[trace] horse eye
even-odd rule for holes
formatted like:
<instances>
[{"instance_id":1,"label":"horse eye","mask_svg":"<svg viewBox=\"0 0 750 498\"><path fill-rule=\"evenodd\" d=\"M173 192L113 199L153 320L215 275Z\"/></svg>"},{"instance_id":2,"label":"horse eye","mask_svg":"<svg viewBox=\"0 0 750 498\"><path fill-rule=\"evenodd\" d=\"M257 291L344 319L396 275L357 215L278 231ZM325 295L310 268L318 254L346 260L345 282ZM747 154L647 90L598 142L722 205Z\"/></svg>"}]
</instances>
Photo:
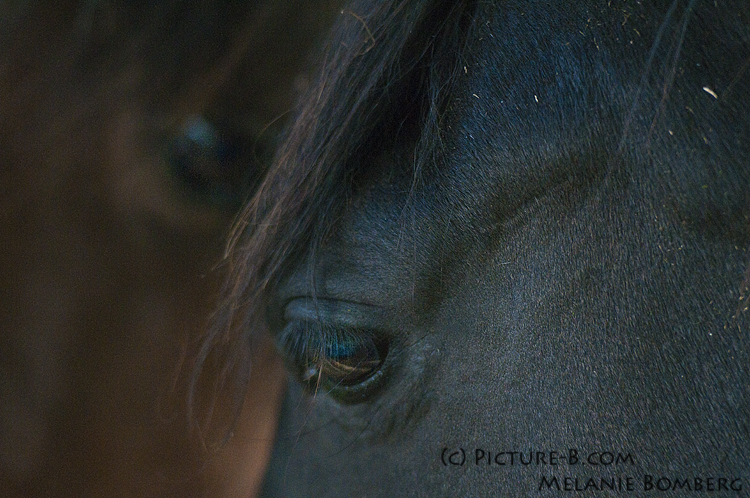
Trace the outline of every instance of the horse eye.
<instances>
[{"instance_id":1,"label":"horse eye","mask_svg":"<svg viewBox=\"0 0 750 498\"><path fill-rule=\"evenodd\" d=\"M388 352L388 342L383 335L375 331L323 325L309 321L294 321L287 325L278 338L279 349L286 358L291 369L311 393L317 393L321 388L339 401L351 403L363 401L379 387L384 377L383 368Z\"/></svg>"},{"instance_id":2,"label":"horse eye","mask_svg":"<svg viewBox=\"0 0 750 498\"><path fill-rule=\"evenodd\" d=\"M172 142L169 152L169 161L174 175L198 198L222 205L236 204L241 201L244 172L239 170L238 160L238 147L221 135L218 129L202 118L194 117L187 121Z\"/></svg>"},{"instance_id":3,"label":"horse eye","mask_svg":"<svg viewBox=\"0 0 750 498\"><path fill-rule=\"evenodd\" d=\"M363 382L377 372L384 360L385 351L377 346L375 340L367 334L359 335L345 333L340 336L329 339L329 343L324 344L324 354L319 358L313 359L312 363L306 368L307 372L314 372L310 378L321 377L325 382L332 383L336 386L354 386Z\"/></svg>"}]
</instances>

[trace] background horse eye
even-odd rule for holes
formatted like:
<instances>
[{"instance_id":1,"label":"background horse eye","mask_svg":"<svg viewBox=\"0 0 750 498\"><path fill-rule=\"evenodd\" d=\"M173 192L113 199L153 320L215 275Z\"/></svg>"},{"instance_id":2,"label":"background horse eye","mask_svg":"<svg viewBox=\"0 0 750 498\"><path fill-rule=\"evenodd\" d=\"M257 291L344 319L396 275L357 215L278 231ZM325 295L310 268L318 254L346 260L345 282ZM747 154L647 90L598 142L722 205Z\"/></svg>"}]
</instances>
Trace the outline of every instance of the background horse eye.
<instances>
[{"instance_id":1,"label":"background horse eye","mask_svg":"<svg viewBox=\"0 0 750 498\"><path fill-rule=\"evenodd\" d=\"M281 334L278 341L280 351L290 365L292 371L298 372L299 379L310 392L315 392L322 388L337 400L350 403L363 401L372 394L384 379L384 366L389 350L388 341L379 332L368 330L364 331L350 328L341 328L307 321L290 323Z\"/></svg>"},{"instance_id":2,"label":"background horse eye","mask_svg":"<svg viewBox=\"0 0 750 498\"><path fill-rule=\"evenodd\" d=\"M172 143L169 152L169 163L175 176L200 200L220 205L236 205L240 204L247 189L247 167L251 162L242 139L222 132L216 127L201 117L193 117L188 120Z\"/></svg>"}]
</instances>

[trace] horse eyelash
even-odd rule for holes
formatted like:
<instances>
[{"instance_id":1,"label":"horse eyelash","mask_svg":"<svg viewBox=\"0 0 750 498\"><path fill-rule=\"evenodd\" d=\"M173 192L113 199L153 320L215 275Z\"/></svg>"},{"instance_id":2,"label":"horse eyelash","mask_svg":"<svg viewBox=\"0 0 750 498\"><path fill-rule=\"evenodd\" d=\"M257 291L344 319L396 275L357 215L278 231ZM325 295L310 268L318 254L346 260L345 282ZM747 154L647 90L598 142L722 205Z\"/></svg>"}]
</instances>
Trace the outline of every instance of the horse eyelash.
<instances>
[{"instance_id":1,"label":"horse eyelash","mask_svg":"<svg viewBox=\"0 0 750 498\"><path fill-rule=\"evenodd\" d=\"M325 324L313 321L302 321L295 325L293 330L288 331L283 338L284 348L296 360L302 360L304 356L311 358L328 358L327 349L337 350L344 347L347 339L352 337L356 340L372 334L368 332L363 333L352 328Z\"/></svg>"}]
</instances>

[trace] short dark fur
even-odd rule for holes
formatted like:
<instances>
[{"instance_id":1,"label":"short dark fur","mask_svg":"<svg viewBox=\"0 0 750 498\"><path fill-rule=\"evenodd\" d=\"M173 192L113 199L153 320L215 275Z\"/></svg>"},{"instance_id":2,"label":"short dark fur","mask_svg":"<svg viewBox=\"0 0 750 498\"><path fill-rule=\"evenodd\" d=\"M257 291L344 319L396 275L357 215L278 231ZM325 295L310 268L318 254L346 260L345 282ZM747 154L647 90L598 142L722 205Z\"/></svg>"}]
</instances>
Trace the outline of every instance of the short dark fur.
<instances>
[{"instance_id":1,"label":"short dark fur","mask_svg":"<svg viewBox=\"0 0 750 498\"><path fill-rule=\"evenodd\" d=\"M668 0L660 2L518 2L357 2L342 14L313 92L307 94L267 179L240 219L226 258L232 274L212 335L205 341L201 359L226 365L225 379L246 379L252 338L303 319L284 317L285 300L312 297L372 307L384 316L381 325L406 339L393 347L393 383L350 407L325 394L307 405L292 385L267 493L339 494L441 492L454 487L464 496L498 491L494 476L437 472L435 446L469 444L485 437L509 445L606 444L638 447L640 471L668 472L668 464L690 473L704 472L697 457L710 451L702 431L728 445L726 459L706 461L706 472L746 472L742 457L748 435L747 412L747 249L750 239L750 183L746 69L750 54L749 10L745 4ZM528 496L527 475L509 472L501 477L507 496ZM404 230L405 204L419 222ZM686 463L671 459L675 443L683 449Z\"/></svg>"}]
</instances>

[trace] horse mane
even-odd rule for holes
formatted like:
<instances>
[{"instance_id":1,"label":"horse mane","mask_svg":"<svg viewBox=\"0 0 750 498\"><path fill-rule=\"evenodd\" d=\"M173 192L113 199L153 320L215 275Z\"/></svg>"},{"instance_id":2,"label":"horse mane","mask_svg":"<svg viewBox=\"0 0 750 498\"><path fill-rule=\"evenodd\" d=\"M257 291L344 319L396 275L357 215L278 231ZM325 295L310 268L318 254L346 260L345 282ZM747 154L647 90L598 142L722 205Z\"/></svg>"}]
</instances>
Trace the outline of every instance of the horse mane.
<instances>
[{"instance_id":1,"label":"horse mane","mask_svg":"<svg viewBox=\"0 0 750 498\"><path fill-rule=\"evenodd\" d=\"M372 167L366 158L379 142L390 139L411 120L420 132L414 164L415 182L421 166L433 154L440 143L439 121L449 85L457 73L475 2L440 0L401 1L397 0L358 0L342 11L324 50L321 69L300 102L293 124L287 131L270 170L253 198L239 216L229 241L223 263L230 273L223 292L224 297L196 359L191 390L194 394L208 363L221 366L220 378L213 379L214 392L224 389L233 389L237 415L250 373L250 356L254 341L266 332L266 311L270 296L290 263L321 243L331 223L342 210L350 192L353 178L367 173Z\"/></svg>"}]
</instances>

